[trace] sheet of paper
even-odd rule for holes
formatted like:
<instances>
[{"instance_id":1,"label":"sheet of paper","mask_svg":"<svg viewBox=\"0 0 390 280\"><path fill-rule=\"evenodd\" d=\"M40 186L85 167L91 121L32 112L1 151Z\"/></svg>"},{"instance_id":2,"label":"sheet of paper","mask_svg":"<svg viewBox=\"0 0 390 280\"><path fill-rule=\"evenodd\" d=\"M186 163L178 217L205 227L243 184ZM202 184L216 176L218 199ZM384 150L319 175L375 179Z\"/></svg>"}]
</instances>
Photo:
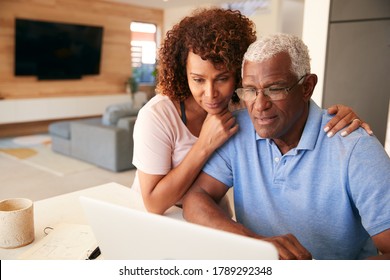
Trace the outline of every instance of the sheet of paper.
<instances>
[{"instance_id":1,"label":"sheet of paper","mask_svg":"<svg viewBox=\"0 0 390 280\"><path fill-rule=\"evenodd\" d=\"M49 231L48 235L38 242L32 247L20 256L20 259L41 260L67 260L86 259L92 251L96 248L97 244L96 240L89 225L71 224L63 223L59 224Z\"/></svg>"}]
</instances>

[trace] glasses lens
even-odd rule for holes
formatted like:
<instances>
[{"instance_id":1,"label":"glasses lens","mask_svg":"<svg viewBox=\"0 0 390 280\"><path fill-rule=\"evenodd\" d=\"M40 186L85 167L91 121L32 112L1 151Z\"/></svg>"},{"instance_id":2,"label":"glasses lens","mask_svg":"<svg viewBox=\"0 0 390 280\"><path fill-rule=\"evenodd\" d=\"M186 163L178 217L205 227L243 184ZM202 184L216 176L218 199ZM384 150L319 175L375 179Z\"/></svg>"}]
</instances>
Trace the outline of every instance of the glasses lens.
<instances>
[{"instance_id":1,"label":"glasses lens","mask_svg":"<svg viewBox=\"0 0 390 280\"><path fill-rule=\"evenodd\" d=\"M240 88L236 90L236 92L240 99L246 101L251 101L255 100L256 96L256 90L251 88Z\"/></svg>"},{"instance_id":2,"label":"glasses lens","mask_svg":"<svg viewBox=\"0 0 390 280\"><path fill-rule=\"evenodd\" d=\"M275 101L281 100L286 98L287 94L286 89L284 88L272 89L268 88L265 90L265 94L270 100Z\"/></svg>"}]
</instances>

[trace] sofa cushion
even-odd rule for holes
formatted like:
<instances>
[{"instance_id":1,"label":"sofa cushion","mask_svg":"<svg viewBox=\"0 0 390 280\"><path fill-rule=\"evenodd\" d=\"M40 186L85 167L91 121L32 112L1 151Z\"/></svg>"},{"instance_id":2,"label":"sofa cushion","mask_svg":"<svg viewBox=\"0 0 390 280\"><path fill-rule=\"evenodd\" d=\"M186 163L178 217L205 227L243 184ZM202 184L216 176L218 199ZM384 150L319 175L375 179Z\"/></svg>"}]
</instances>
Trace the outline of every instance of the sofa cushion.
<instances>
[{"instance_id":1,"label":"sofa cushion","mask_svg":"<svg viewBox=\"0 0 390 280\"><path fill-rule=\"evenodd\" d=\"M133 102L126 102L124 103L114 104L107 107L103 115L102 120L102 124L107 125L116 125L119 119L124 117L137 115L139 109L135 108L133 108L132 103Z\"/></svg>"},{"instance_id":2,"label":"sofa cushion","mask_svg":"<svg viewBox=\"0 0 390 280\"><path fill-rule=\"evenodd\" d=\"M62 138L66 139L70 139L71 134L70 127L70 121L60 121L52 123L51 123L48 128L50 134Z\"/></svg>"}]
</instances>

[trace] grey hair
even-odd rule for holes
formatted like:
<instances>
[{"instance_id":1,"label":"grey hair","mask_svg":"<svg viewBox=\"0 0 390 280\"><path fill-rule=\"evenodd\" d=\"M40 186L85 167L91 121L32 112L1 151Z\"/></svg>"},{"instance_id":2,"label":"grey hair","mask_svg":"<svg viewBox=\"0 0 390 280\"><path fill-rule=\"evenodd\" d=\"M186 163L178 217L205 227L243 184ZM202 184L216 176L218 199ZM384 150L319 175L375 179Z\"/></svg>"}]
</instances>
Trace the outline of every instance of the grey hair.
<instances>
[{"instance_id":1,"label":"grey hair","mask_svg":"<svg viewBox=\"0 0 390 280\"><path fill-rule=\"evenodd\" d=\"M256 41L249 46L248 49L244 55L243 64L244 66L245 61L257 62L261 62L270 58L282 52L285 52L289 54L292 63L291 68L292 73L299 77L310 73L310 58L307 46L304 43L301 39L296 36L288 34L275 34L261 37Z\"/></svg>"}]
</instances>

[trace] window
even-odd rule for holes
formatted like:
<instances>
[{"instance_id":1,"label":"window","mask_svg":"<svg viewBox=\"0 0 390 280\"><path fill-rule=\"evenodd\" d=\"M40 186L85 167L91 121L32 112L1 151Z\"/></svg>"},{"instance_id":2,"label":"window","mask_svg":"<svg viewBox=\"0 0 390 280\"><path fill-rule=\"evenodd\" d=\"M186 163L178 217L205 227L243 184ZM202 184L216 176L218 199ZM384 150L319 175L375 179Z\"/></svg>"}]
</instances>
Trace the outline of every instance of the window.
<instances>
[{"instance_id":1,"label":"window","mask_svg":"<svg viewBox=\"0 0 390 280\"><path fill-rule=\"evenodd\" d=\"M154 83L155 81L156 47L157 49L156 38L156 32L157 28L155 24L136 22L132 22L130 26L131 34L131 48L132 70L132 75L138 83Z\"/></svg>"}]
</instances>

